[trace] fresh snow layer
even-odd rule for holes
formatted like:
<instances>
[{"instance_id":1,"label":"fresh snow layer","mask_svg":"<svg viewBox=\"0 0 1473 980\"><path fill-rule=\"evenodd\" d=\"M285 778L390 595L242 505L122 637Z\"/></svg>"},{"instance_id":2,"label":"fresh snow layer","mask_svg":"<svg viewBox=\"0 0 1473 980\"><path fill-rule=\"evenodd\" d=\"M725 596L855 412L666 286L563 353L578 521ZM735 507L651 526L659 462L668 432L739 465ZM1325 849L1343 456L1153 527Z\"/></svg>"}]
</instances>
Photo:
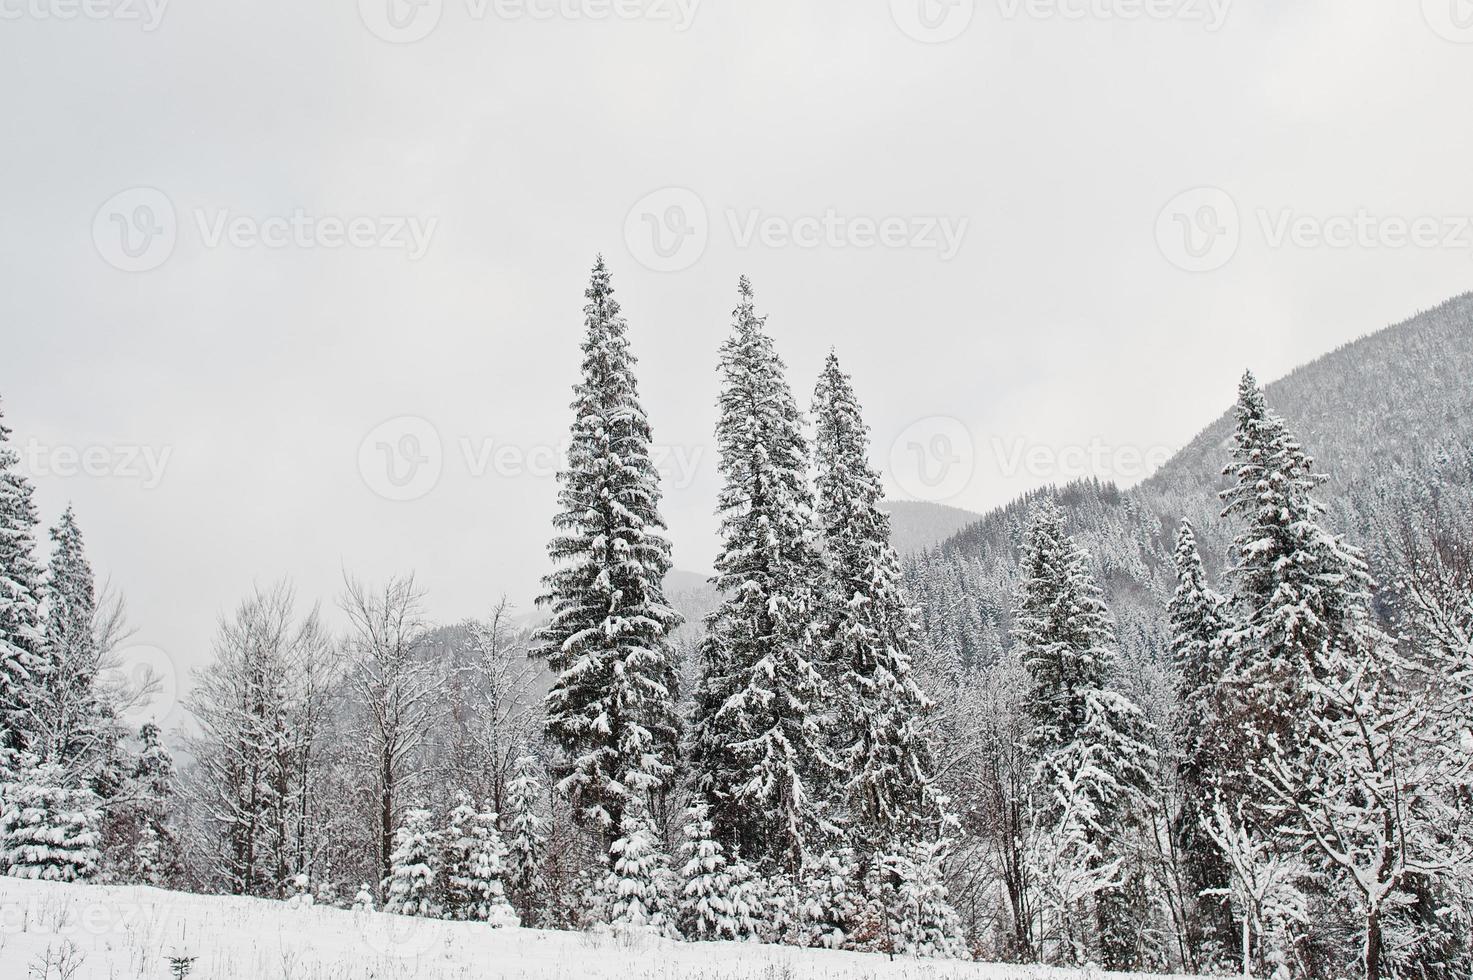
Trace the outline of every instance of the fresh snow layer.
<instances>
[{"instance_id":1,"label":"fresh snow layer","mask_svg":"<svg viewBox=\"0 0 1473 980\"><path fill-rule=\"evenodd\" d=\"M862 980L946 980L951 977L978 980L1066 980L1125 975L1019 966L890 959L885 956L733 943L682 943L649 938L490 927L484 924L447 922L319 907L291 908L284 902L247 898L195 895L138 887L113 887L26 881L0 877L0 977L86 980L166 980L173 975L170 957L195 957L187 976L192 980L557 980L572 978L599 980Z\"/></svg>"}]
</instances>

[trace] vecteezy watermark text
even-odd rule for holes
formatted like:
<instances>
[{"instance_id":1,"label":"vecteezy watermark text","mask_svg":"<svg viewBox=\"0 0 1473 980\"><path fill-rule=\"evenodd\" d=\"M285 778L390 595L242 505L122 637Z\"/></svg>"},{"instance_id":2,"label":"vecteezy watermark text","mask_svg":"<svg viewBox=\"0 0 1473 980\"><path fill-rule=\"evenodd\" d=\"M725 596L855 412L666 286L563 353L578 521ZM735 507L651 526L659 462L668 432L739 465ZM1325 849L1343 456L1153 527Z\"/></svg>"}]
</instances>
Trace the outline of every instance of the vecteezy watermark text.
<instances>
[{"instance_id":1,"label":"vecteezy watermark text","mask_svg":"<svg viewBox=\"0 0 1473 980\"><path fill-rule=\"evenodd\" d=\"M866 214L846 214L833 207L811 214L775 214L759 208L726 208L722 215L734 248L800 249L911 250L933 252L943 261L953 260L960 252L971 224L967 217L928 214L875 216ZM711 214L701 196L686 188L669 186L642 197L627 213L624 226L625 242L632 256L651 271L668 272L679 271L695 266L705 252L712 234Z\"/></svg>"},{"instance_id":2,"label":"vecteezy watermark text","mask_svg":"<svg viewBox=\"0 0 1473 980\"><path fill-rule=\"evenodd\" d=\"M1312 212L1293 207L1259 207L1251 212L1252 221L1247 221L1234 198L1221 188L1199 187L1175 196L1159 214L1155 233L1161 253L1174 265L1187 271L1204 272L1221 269L1233 259L1246 232L1256 229L1264 246L1270 249L1457 250L1473 253L1473 214L1394 214L1363 207L1336 212Z\"/></svg>"},{"instance_id":3,"label":"vecteezy watermark text","mask_svg":"<svg viewBox=\"0 0 1473 980\"><path fill-rule=\"evenodd\" d=\"M677 32L685 32L691 27L701 0L457 0L466 18L475 22L494 20L503 22L524 21L641 21L668 24ZM440 25L446 6L445 0L358 0L360 19L369 32L381 40L396 44L407 44L425 39Z\"/></svg>"},{"instance_id":4,"label":"vecteezy watermark text","mask_svg":"<svg viewBox=\"0 0 1473 980\"><path fill-rule=\"evenodd\" d=\"M81 446L45 444L32 437L19 449L23 465L32 477L70 479L81 477L97 479L113 479L137 482L145 491L157 488L163 480L173 452L173 446L119 445L98 445Z\"/></svg>"},{"instance_id":5,"label":"vecteezy watermark text","mask_svg":"<svg viewBox=\"0 0 1473 980\"><path fill-rule=\"evenodd\" d=\"M418 416L400 416L380 424L365 436L358 449L358 464L361 477L370 490L386 500L404 502L421 499L437 487L448 463L445 442L435 424ZM503 479L553 479L566 465L568 442L528 446L486 437L459 436L454 441L455 454L464 473L474 479L493 477ZM696 479L706 455L704 445L668 445L656 443L649 446L650 461L667 489L688 489Z\"/></svg>"},{"instance_id":6,"label":"vecteezy watermark text","mask_svg":"<svg viewBox=\"0 0 1473 980\"><path fill-rule=\"evenodd\" d=\"M13 22L25 20L66 22L82 20L91 21L113 21L121 23L137 23L143 32L152 32L159 27L170 0L0 0L0 20Z\"/></svg>"},{"instance_id":7,"label":"vecteezy watermark text","mask_svg":"<svg viewBox=\"0 0 1473 980\"><path fill-rule=\"evenodd\" d=\"M113 196L94 215L92 230L94 244L100 256L113 267L132 273L157 269L172 255L182 230L191 230L204 249L273 250L379 250L404 253L411 262L421 259L428 251L439 222L438 216L394 214L323 215L298 206L280 213L257 214L228 207L195 207L188 212L190 220L182 225L170 196L155 187L134 187Z\"/></svg>"}]
</instances>

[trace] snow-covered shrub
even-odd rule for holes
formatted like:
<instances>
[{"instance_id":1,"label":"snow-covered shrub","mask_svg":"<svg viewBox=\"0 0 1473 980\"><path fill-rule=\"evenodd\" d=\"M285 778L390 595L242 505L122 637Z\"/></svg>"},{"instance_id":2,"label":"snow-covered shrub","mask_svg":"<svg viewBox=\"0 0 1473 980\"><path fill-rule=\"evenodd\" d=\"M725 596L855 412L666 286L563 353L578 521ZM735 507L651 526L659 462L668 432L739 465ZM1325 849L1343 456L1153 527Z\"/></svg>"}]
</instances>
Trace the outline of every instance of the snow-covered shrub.
<instances>
[{"instance_id":1,"label":"snow-covered shrub","mask_svg":"<svg viewBox=\"0 0 1473 980\"><path fill-rule=\"evenodd\" d=\"M61 881L90 879L98 871L101 815L96 797L90 789L65 786L65 775L59 766L43 765L22 772L18 781L0 787L0 870L13 877Z\"/></svg>"}]
</instances>

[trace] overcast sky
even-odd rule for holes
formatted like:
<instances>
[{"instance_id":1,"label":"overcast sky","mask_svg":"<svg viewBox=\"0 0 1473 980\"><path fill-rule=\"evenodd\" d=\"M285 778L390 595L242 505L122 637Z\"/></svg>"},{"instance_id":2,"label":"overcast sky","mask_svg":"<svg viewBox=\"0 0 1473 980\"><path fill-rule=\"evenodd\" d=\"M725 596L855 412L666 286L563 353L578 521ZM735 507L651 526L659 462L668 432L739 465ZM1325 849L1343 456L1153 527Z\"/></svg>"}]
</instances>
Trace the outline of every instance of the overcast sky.
<instances>
[{"instance_id":1,"label":"overcast sky","mask_svg":"<svg viewBox=\"0 0 1473 980\"><path fill-rule=\"evenodd\" d=\"M1468 288L1472 271L1473 5L1464 0L975 0L525 0L253 0L0 0L0 77L4 90L0 399L48 525L73 500L99 573L127 593L139 643L185 672L207 661L214 621L256 584L291 576L304 600L332 603L344 568L371 579L416 570L441 620L483 614L502 592L525 608L534 594L554 504L553 455L567 430L588 267L602 250L631 323L643 396L667 463L666 507L679 567L706 571L715 550L714 367L741 273L751 276L802 405L831 344L853 375L895 495L928 497L979 510L1085 469L1130 483L1224 410L1246 365L1268 378Z\"/></svg>"}]
</instances>

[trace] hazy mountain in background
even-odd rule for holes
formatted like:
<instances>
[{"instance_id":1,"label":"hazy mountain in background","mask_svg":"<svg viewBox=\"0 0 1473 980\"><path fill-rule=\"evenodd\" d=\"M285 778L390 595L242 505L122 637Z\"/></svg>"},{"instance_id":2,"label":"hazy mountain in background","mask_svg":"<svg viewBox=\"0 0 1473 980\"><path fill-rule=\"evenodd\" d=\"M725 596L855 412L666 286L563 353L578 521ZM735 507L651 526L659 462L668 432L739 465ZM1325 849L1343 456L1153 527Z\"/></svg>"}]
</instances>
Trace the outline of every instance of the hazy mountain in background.
<instances>
[{"instance_id":1,"label":"hazy mountain in background","mask_svg":"<svg viewBox=\"0 0 1473 980\"><path fill-rule=\"evenodd\" d=\"M980 519L980 515L973 512L941 504L916 501L885 501L881 507L891 518L891 542L900 556L908 556L933 548Z\"/></svg>"},{"instance_id":2,"label":"hazy mountain in background","mask_svg":"<svg viewBox=\"0 0 1473 980\"><path fill-rule=\"evenodd\" d=\"M1270 409L1283 416L1331 481L1319 491L1333 527L1373 554L1390 545L1405 520L1423 522L1435 513L1443 526L1473 530L1473 295L1467 295L1345 346L1295 371L1266 389ZM1235 528L1222 521L1217 493L1226 483L1220 473L1229 460L1234 391L1223 391L1224 414L1147 481L1128 492L1098 481L1082 481L1054 490L1069 516L1071 531L1088 550L1119 622L1122 648L1139 663L1157 662L1164 647L1164 607L1175 585L1171 561L1175 531L1183 517L1194 521L1209 570L1220 575ZM1012 603L1017 585L1017 557L1034 493L992 512L908 564L907 574L934 650L968 664L989 662L1008 646Z\"/></svg>"}]
</instances>

